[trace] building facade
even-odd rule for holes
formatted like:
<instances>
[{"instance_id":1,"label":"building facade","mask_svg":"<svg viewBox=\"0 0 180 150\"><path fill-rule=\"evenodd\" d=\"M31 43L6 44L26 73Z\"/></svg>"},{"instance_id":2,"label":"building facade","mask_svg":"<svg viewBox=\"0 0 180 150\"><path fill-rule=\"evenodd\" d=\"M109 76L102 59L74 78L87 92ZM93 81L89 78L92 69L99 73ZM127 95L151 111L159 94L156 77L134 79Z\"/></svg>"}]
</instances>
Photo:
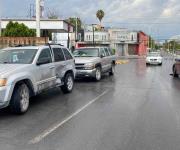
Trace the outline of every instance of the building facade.
<instances>
[{"instance_id":1,"label":"building facade","mask_svg":"<svg viewBox=\"0 0 180 150\"><path fill-rule=\"evenodd\" d=\"M109 29L110 43L111 48L115 49L118 56L138 55L140 56L142 55L146 55L148 46L148 37L144 32L140 31L131 31L127 29L115 28L113 29Z\"/></svg>"},{"instance_id":2,"label":"building facade","mask_svg":"<svg viewBox=\"0 0 180 150\"><path fill-rule=\"evenodd\" d=\"M66 21L57 19L41 19L40 23L41 35L42 36L44 37L49 35L49 34L54 32L59 33L65 33L69 31L69 32L73 32L73 26L69 24ZM34 19L2 19L0 23L1 23L0 25L2 30L4 30L9 22L11 21L13 22L17 22L21 24L22 23L26 25L29 29L36 29L36 20Z\"/></svg>"},{"instance_id":3,"label":"building facade","mask_svg":"<svg viewBox=\"0 0 180 150\"><path fill-rule=\"evenodd\" d=\"M130 54L136 54L137 52L138 39L137 32L131 31L130 31L127 29L113 28L115 29L109 29L110 41L111 48L115 49L117 54L117 55L122 56L126 56Z\"/></svg>"},{"instance_id":4,"label":"building facade","mask_svg":"<svg viewBox=\"0 0 180 150\"><path fill-rule=\"evenodd\" d=\"M138 31L138 51L137 49L138 53L139 56L146 55L148 51L148 46L149 38L144 32L140 31L139 33Z\"/></svg>"}]
</instances>

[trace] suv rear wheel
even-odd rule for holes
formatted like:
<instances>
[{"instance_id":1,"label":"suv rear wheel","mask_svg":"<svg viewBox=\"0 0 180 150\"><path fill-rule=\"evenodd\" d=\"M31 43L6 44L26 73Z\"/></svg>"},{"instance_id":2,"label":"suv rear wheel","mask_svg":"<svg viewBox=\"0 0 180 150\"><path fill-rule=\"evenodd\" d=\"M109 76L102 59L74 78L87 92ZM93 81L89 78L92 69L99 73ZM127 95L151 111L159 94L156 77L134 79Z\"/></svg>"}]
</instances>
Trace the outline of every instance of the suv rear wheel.
<instances>
[{"instance_id":1,"label":"suv rear wheel","mask_svg":"<svg viewBox=\"0 0 180 150\"><path fill-rule=\"evenodd\" d=\"M74 77L72 73L67 73L64 78L64 84L61 88L61 89L63 92L64 93L69 93L73 90L74 82Z\"/></svg>"},{"instance_id":2,"label":"suv rear wheel","mask_svg":"<svg viewBox=\"0 0 180 150\"><path fill-rule=\"evenodd\" d=\"M29 99L30 97L29 90L28 86L24 83L19 83L21 84L16 85L14 89L14 90L10 103L10 107L11 111L18 114L22 114L26 112L28 110L29 104Z\"/></svg>"}]
</instances>

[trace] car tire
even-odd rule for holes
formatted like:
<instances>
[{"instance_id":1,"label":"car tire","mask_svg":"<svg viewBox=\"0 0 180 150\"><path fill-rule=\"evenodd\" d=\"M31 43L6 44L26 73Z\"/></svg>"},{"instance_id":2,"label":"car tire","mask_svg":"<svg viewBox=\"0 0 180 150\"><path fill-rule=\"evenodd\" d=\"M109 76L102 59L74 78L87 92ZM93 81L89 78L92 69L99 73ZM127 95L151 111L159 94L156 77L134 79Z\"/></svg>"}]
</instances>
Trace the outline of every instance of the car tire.
<instances>
[{"instance_id":1,"label":"car tire","mask_svg":"<svg viewBox=\"0 0 180 150\"><path fill-rule=\"evenodd\" d=\"M162 66L162 63L158 64L161 66Z\"/></svg>"},{"instance_id":2,"label":"car tire","mask_svg":"<svg viewBox=\"0 0 180 150\"><path fill-rule=\"evenodd\" d=\"M176 72L175 65L173 68L173 77L178 77L178 74Z\"/></svg>"},{"instance_id":3,"label":"car tire","mask_svg":"<svg viewBox=\"0 0 180 150\"><path fill-rule=\"evenodd\" d=\"M18 114L22 114L26 113L29 107L30 92L28 87L25 83L21 83L17 85L16 85L14 89L12 97L10 103L10 110L14 113Z\"/></svg>"},{"instance_id":4,"label":"car tire","mask_svg":"<svg viewBox=\"0 0 180 150\"><path fill-rule=\"evenodd\" d=\"M149 66L149 63L146 63L146 66Z\"/></svg>"},{"instance_id":5,"label":"car tire","mask_svg":"<svg viewBox=\"0 0 180 150\"><path fill-rule=\"evenodd\" d=\"M95 73L95 79L96 81L100 81L102 76L101 68L99 67L97 67Z\"/></svg>"},{"instance_id":6,"label":"car tire","mask_svg":"<svg viewBox=\"0 0 180 150\"><path fill-rule=\"evenodd\" d=\"M115 64L112 63L111 68L109 74L111 76L113 76L115 73Z\"/></svg>"},{"instance_id":7,"label":"car tire","mask_svg":"<svg viewBox=\"0 0 180 150\"><path fill-rule=\"evenodd\" d=\"M68 93L72 92L74 85L74 77L72 73L67 73L64 78L64 85L62 86L61 87L62 92L66 94L67 93Z\"/></svg>"}]
</instances>

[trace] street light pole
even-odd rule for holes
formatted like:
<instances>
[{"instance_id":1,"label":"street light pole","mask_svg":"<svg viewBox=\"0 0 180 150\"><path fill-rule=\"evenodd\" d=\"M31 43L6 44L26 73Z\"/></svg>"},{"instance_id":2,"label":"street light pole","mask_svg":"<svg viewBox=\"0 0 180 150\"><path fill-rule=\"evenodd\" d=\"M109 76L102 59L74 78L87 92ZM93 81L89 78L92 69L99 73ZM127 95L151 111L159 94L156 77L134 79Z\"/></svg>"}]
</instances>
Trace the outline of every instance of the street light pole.
<instances>
[{"instance_id":1,"label":"street light pole","mask_svg":"<svg viewBox=\"0 0 180 150\"><path fill-rule=\"evenodd\" d=\"M0 18L0 38L2 35L2 27L1 22L2 24L1 15Z\"/></svg>"},{"instance_id":2,"label":"street light pole","mask_svg":"<svg viewBox=\"0 0 180 150\"><path fill-rule=\"evenodd\" d=\"M36 37L40 37L40 0L36 0Z\"/></svg>"},{"instance_id":3,"label":"street light pole","mask_svg":"<svg viewBox=\"0 0 180 150\"><path fill-rule=\"evenodd\" d=\"M75 25L76 25L75 28L76 32L75 30L75 39L76 43L78 40L77 36L78 38L78 26L77 28L78 24L77 26L78 22L78 18L76 16L75 20L76 18Z\"/></svg>"},{"instance_id":4,"label":"street light pole","mask_svg":"<svg viewBox=\"0 0 180 150\"><path fill-rule=\"evenodd\" d=\"M94 24L92 24L93 37L93 46L95 46L94 33Z\"/></svg>"}]
</instances>

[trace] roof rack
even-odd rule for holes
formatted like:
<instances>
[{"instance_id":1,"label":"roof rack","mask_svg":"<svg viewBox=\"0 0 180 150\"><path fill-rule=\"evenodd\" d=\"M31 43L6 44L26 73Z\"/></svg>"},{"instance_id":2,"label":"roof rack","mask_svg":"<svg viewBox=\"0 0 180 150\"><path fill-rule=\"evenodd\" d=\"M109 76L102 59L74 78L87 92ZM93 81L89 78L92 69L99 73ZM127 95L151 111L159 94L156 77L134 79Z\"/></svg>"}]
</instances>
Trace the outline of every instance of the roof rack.
<instances>
[{"instance_id":1,"label":"roof rack","mask_svg":"<svg viewBox=\"0 0 180 150\"><path fill-rule=\"evenodd\" d=\"M65 45L54 43L46 43L45 45L49 46L54 45L64 46Z\"/></svg>"},{"instance_id":2,"label":"roof rack","mask_svg":"<svg viewBox=\"0 0 180 150\"><path fill-rule=\"evenodd\" d=\"M10 45L10 47L23 47L27 46L31 46L33 45L28 45L20 44L16 44L14 45Z\"/></svg>"}]
</instances>

